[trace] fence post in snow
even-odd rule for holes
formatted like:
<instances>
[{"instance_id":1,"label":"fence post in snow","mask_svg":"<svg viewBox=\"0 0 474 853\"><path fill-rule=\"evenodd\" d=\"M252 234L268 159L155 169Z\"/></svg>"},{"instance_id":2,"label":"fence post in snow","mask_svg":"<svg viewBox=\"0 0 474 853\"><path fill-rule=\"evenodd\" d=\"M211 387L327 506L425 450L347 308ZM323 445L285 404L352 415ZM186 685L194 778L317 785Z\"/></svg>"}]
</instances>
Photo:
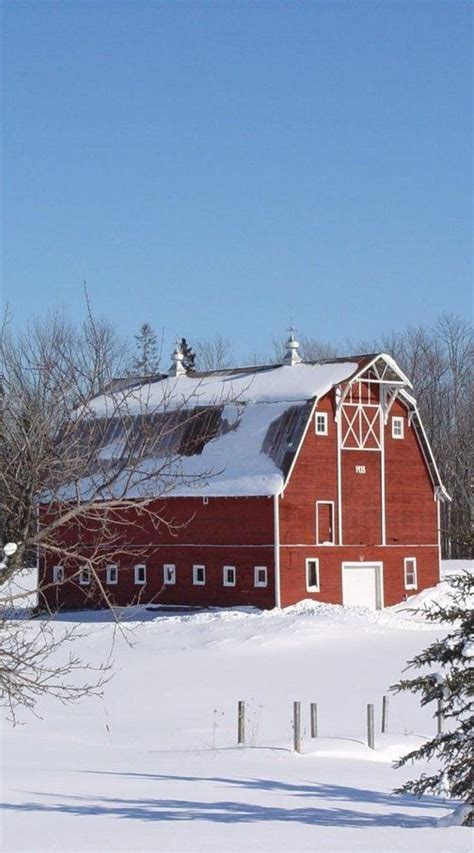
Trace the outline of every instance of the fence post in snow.
<instances>
[{"instance_id":1,"label":"fence post in snow","mask_svg":"<svg viewBox=\"0 0 474 853\"><path fill-rule=\"evenodd\" d=\"M368 747L375 750L375 743L374 720L374 704L367 704L367 739Z\"/></svg>"},{"instance_id":2,"label":"fence post in snow","mask_svg":"<svg viewBox=\"0 0 474 853\"><path fill-rule=\"evenodd\" d=\"M238 701L238 745L245 745L245 701Z\"/></svg>"},{"instance_id":3,"label":"fence post in snow","mask_svg":"<svg viewBox=\"0 0 474 853\"><path fill-rule=\"evenodd\" d=\"M318 738L318 724L317 707L317 703L310 703L310 711L311 733L311 738Z\"/></svg>"},{"instance_id":4,"label":"fence post in snow","mask_svg":"<svg viewBox=\"0 0 474 853\"><path fill-rule=\"evenodd\" d=\"M442 698L439 698L437 704L437 731L438 735L441 735L443 731L443 719L444 721L443 713L444 707Z\"/></svg>"},{"instance_id":5,"label":"fence post in snow","mask_svg":"<svg viewBox=\"0 0 474 853\"><path fill-rule=\"evenodd\" d=\"M293 705L294 711L294 751L301 753L301 704L299 701L295 701Z\"/></svg>"},{"instance_id":6,"label":"fence post in snow","mask_svg":"<svg viewBox=\"0 0 474 853\"><path fill-rule=\"evenodd\" d=\"M381 732L386 733L388 729L388 720L389 698L386 694L385 696L384 694L382 702L382 717Z\"/></svg>"}]
</instances>

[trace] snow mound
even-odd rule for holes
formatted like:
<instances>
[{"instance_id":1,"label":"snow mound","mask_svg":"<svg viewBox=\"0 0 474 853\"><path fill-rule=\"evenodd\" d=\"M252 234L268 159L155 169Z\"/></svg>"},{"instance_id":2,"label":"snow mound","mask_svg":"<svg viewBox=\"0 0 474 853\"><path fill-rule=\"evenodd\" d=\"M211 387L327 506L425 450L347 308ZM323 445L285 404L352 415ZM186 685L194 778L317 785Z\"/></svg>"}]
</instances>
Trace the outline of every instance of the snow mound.
<instances>
[{"instance_id":1,"label":"snow mound","mask_svg":"<svg viewBox=\"0 0 474 853\"><path fill-rule=\"evenodd\" d=\"M442 581L434 587L426 589L410 597L404 602L394 606L391 610L401 615L410 614L410 617L416 619L423 619L427 613L432 612L440 608L449 607L454 603L453 597L455 594L455 590L450 582L450 578L460 573L460 569L446 576L446 580ZM470 596L466 602L466 608L474 607L474 596Z\"/></svg>"}]
</instances>

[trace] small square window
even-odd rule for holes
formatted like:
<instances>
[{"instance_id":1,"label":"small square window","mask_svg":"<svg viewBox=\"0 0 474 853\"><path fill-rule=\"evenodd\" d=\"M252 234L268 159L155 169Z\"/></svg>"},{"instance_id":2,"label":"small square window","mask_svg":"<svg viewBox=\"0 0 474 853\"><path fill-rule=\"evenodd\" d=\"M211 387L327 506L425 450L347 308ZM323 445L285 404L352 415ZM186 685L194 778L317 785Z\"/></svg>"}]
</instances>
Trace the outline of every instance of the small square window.
<instances>
[{"instance_id":1,"label":"small square window","mask_svg":"<svg viewBox=\"0 0 474 853\"><path fill-rule=\"evenodd\" d=\"M236 586L236 570L234 566L223 566L223 586Z\"/></svg>"},{"instance_id":2,"label":"small square window","mask_svg":"<svg viewBox=\"0 0 474 853\"><path fill-rule=\"evenodd\" d=\"M91 579L91 573L89 568L85 568L80 571L79 578L79 584L82 585L90 585Z\"/></svg>"},{"instance_id":3,"label":"small square window","mask_svg":"<svg viewBox=\"0 0 474 853\"><path fill-rule=\"evenodd\" d=\"M205 565L193 565L193 585L205 585Z\"/></svg>"},{"instance_id":4,"label":"small square window","mask_svg":"<svg viewBox=\"0 0 474 853\"><path fill-rule=\"evenodd\" d=\"M146 582L146 568L145 564L135 565L134 573L135 585L144 585Z\"/></svg>"},{"instance_id":5,"label":"small square window","mask_svg":"<svg viewBox=\"0 0 474 853\"><path fill-rule=\"evenodd\" d=\"M317 412L315 416L315 431L317 435L328 435L328 417L327 413L323 412Z\"/></svg>"},{"instance_id":6,"label":"small square window","mask_svg":"<svg viewBox=\"0 0 474 853\"><path fill-rule=\"evenodd\" d=\"M404 439L404 421L403 417L392 417L392 438L397 439Z\"/></svg>"},{"instance_id":7,"label":"small square window","mask_svg":"<svg viewBox=\"0 0 474 853\"><path fill-rule=\"evenodd\" d=\"M319 577L319 559L310 558L305 560L306 566L306 587L307 591L316 592L320 592Z\"/></svg>"},{"instance_id":8,"label":"small square window","mask_svg":"<svg viewBox=\"0 0 474 853\"><path fill-rule=\"evenodd\" d=\"M118 582L118 567L115 565L107 566L106 577L106 581L107 585L116 585Z\"/></svg>"},{"instance_id":9,"label":"small square window","mask_svg":"<svg viewBox=\"0 0 474 853\"><path fill-rule=\"evenodd\" d=\"M267 579L267 566L254 566L254 587L267 587L268 580Z\"/></svg>"},{"instance_id":10,"label":"small square window","mask_svg":"<svg viewBox=\"0 0 474 853\"><path fill-rule=\"evenodd\" d=\"M163 564L163 581L164 585L176 585L176 568L174 564Z\"/></svg>"},{"instance_id":11,"label":"small square window","mask_svg":"<svg viewBox=\"0 0 474 853\"><path fill-rule=\"evenodd\" d=\"M64 580L64 567L60 565L58 565L53 567L53 582L56 583L62 583Z\"/></svg>"},{"instance_id":12,"label":"small square window","mask_svg":"<svg viewBox=\"0 0 474 853\"><path fill-rule=\"evenodd\" d=\"M405 589L417 589L417 569L416 558L404 558L404 571Z\"/></svg>"}]
</instances>

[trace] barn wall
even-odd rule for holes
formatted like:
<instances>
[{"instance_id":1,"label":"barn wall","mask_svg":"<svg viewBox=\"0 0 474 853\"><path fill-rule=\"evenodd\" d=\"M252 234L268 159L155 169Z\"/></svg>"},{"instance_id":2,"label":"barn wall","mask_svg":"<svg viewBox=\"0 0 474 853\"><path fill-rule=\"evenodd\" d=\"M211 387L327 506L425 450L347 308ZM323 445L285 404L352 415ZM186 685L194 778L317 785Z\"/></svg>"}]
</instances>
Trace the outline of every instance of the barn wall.
<instances>
[{"instance_id":1,"label":"barn wall","mask_svg":"<svg viewBox=\"0 0 474 853\"><path fill-rule=\"evenodd\" d=\"M119 564L119 584L107 586L107 592L119 606L140 601L167 604L210 605L230 606L240 604L271 608L275 601L273 500L266 498L210 498L206 505L202 499L178 498L154 502L149 508L151 515L128 509L120 511L120 523L114 527L121 542L112 548L102 548L104 584L106 564ZM75 581L58 588L54 586L45 592L45 597L50 606L77 607L99 605L101 597L99 590L81 586ZM236 566L237 582L236 587L223 587L222 572L224 565ZM138 563L147 563L147 585L143 588L134 584L134 566ZM64 561L52 556L42 560L43 581L51 584L53 565ZM267 566L268 587L254 587L254 566ZM163 567L165 563L176 565L176 585L163 586ZM193 564L206 565L206 585L193 585L192 572ZM83 536L77 550L86 555L90 552L95 536ZM77 531L71 524L65 532L63 543L68 545L77 540ZM65 563L66 574L74 574L78 566ZM159 522L159 518L166 518L171 527Z\"/></svg>"},{"instance_id":2,"label":"barn wall","mask_svg":"<svg viewBox=\"0 0 474 853\"><path fill-rule=\"evenodd\" d=\"M413 595L417 590L404 590L404 557L415 557L417 561L418 583L418 590L433 586L438 582L438 547L414 547L379 546L364 548L354 546L342 547L327 547L282 548L280 556L281 576L281 598L283 607L291 605L305 598L337 604L342 604L342 562L382 562L384 579L384 606L389 606L404 600L408 596ZM306 585L305 562L306 558L318 558L320 573L320 593L307 592Z\"/></svg>"},{"instance_id":3,"label":"barn wall","mask_svg":"<svg viewBox=\"0 0 474 853\"><path fill-rule=\"evenodd\" d=\"M385 460L385 499L386 547L382 546L382 452L373 450L341 450L342 513L342 547L337 536L338 483L337 478L337 430L334 421L332 395L328 395L318 403L317 411L330 412L327 436L316 436L313 422L309 427L283 497L279 500L281 596L283 607L306 597L337 603L342 603L341 565L343 561L383 562L385 581L385 605L392 604L405 599L404 576L404 557L416 556L418 569L418 590L434 585L439 579L439 553L437 543L437 505L433 497L433 485L415 432L408 424L406 408L397 402L393 407L384 430ZM335 544L331 546L316 545L316 501L334 501L336 528ZM306 591L305 558L319 558L321 562L321 592L310 593ZM402 441L391 437L391 416L403 416L405 420L405 436ZM366 473L358 473L355 466L364 466Z\"/></svg>"}]
</instances>

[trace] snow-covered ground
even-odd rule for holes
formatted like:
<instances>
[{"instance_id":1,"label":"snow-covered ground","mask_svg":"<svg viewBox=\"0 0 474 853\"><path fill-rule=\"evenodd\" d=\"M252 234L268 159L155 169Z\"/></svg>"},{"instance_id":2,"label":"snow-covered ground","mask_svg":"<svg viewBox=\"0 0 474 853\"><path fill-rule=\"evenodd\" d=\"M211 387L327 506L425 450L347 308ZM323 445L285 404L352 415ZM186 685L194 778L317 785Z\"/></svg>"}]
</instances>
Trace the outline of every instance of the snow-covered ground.
<instances>
[{"instance_id":1,"label":"snow-covered ground","mask_svg":"<svg viewBox=\"0 0 474 853\"><path fill-rule=\"evenodd\" d=\"M49 699L39 703L40 718L23 715L26 726L2 725L2 792L1 851L161 851L338 851L435 851L453 853L472 850L471 830L455 826L437 827L437 820L451 813L453 804L436 797L415 798L393 795L393 788L424 769L419 766L393 770L392 760L435 732L431 709L421 709L413 695L390 696L388 735L379 734L382 696L399 677L405 661L443 632L399 607L379 613L305 602L281 612L228 611L163 615L136 608L127 614L125 635L116 631L110 613L65 614L53 624L58 634L80 620L85 622L85 634L73 649L89 662L105 661L112 648L115 674L106 686L103 699L90 698L67 708ZM302 702L304 733L302 755L292 751L292 701ZM247 701L247 747L236 747L237 700ZM376 704L376 751L369 750L365 742L366 704ZM319 702L319 739L309 738L309 702ZM37 622L29 623L25 629L35 631Z\"/></svg>"}]
</instances>

